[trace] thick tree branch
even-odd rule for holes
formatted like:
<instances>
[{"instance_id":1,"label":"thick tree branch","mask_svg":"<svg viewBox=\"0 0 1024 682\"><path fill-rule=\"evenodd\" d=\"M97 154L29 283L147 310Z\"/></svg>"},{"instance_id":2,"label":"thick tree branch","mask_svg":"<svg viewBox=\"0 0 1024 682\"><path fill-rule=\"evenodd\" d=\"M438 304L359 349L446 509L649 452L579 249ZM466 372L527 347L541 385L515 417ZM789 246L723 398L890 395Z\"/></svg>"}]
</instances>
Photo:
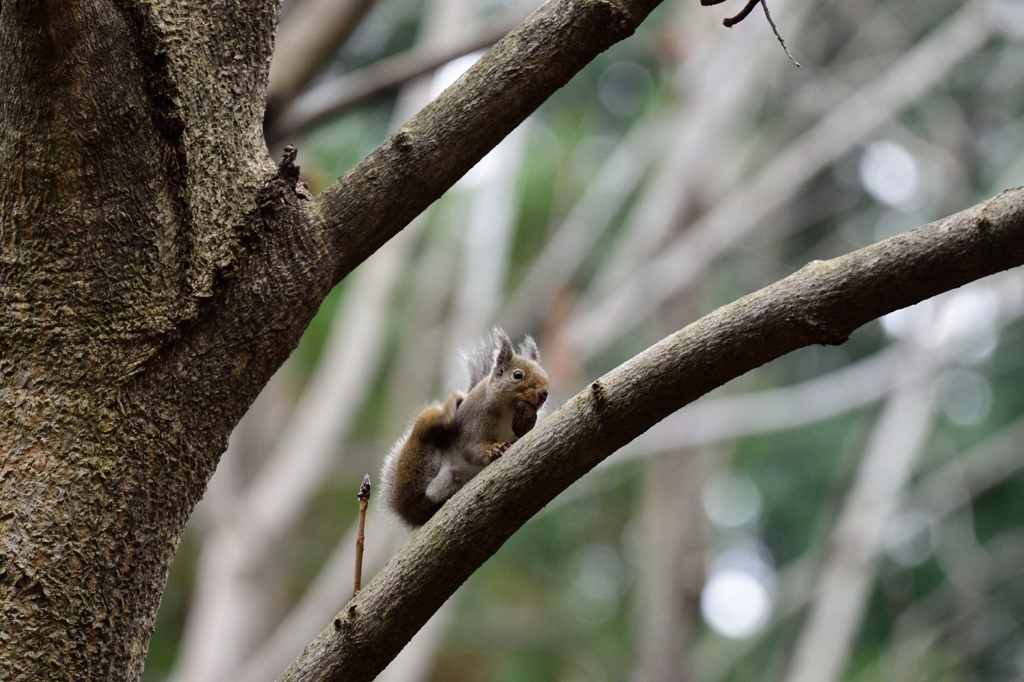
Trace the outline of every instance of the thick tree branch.
<instances>
[{"instance_id":1,"label":"thick tree branch","mask_svg":"<svg viewBox=\"0 0 1024 682\"><path fill-rule=\"evenodd\" d=\"M475 66L348 174L316 198L315 204L320 217L317 229L323 231L338 265L334 275L337 280L379 247L445 191L556 90L599 53L630 35L657 5L660 0L561 0L543 5L485 55Z\"/></svg>"},{"instance_id":2,"label":"thick tree branch","mask_svg":"<svg viewBox=\"0 0 1024 682\"><path fill-rule=\"evenodd\" d=\"M955 215L828 262L814 261L788 278L715 311L610 372L570 400L458 493L333 621L278 680L285 682L372 679L458 586L538 510L611 453L671 413L725 382L788 352L807 345L842 343L854 329L877 317L987 275L1024 263L1024 190L1015 189Z\"/></svg>"}]
</instances>

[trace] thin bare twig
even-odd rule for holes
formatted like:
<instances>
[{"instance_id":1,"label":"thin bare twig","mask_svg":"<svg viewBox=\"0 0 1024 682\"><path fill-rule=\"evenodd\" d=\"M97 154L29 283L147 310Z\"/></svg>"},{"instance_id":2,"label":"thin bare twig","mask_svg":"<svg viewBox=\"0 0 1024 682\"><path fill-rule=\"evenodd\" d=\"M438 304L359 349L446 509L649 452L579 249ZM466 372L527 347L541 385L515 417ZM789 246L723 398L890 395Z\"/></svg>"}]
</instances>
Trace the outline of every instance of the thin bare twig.
<instances>
[{"instance_id":1,"label":"thin bare twig","mask_svg":"<svg viewBox=\"0 0 1024 682\"><path fill-rule=\"evenodd\" d=\"M358 527L356 541L354 584L353 596L359 593L361 586L362 566L365 536L364 538L364 529L368 503L371 492L371 485L369 475L365 474L358 493L359 507Z\"/></svg>"},{"instance_id":2,"label":"thin bare twig","mask_svg":"<svg viewBox=\"0 0 1024 682\"><path fill-rule=\"evenodd\" d=\"M744 20L761 0L749 0L747 4L739 13L732 17L729 17L723 20L723 26L730 27Z\"/></svg>"},{"instance_id":3,"label":"thin bare twig","mask_svg":"<svg viewBox=\"0 0 1024 682\"><path fill-rule=\"evenodd\" d=\"M732 17L728 17L723 20L724 27L731 27L743 21L752 11L759 2L762 6L768 21L786 54L797 67L801 66L793 57L788 50L783 39L780 34L777 27L770 14L765 0L749 0L741 11ZM706 6L719 4L725 0L701 0L701 4Z\"/></svg>"},{"instance_id":4,"label":"thin bare twig","mask_svg":"<svg viewBox=\"0 0 1024 682\"><path fill-rule=\"evenodd\" d=\"M767 19L772 29L786 54L798 69L801 66L789 51L774 21L771 16L767 6L766 0L760 0L763 9Z\"/></svg>"}]
</instances>

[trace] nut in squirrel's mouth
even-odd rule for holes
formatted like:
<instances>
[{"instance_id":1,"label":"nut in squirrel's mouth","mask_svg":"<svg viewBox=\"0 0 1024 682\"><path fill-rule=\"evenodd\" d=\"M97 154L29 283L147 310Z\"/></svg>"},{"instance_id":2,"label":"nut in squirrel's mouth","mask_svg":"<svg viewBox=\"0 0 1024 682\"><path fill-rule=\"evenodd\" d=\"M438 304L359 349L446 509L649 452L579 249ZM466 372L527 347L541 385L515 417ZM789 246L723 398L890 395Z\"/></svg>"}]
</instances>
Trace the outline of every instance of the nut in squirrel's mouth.
<instances>
[{"instance_id":1,"label":"nut in squirrel's mouth","mask_svg":"<svg viewBox=\"0 0 1024 682\"><path fill-rule=\"evenodd\" d=\"M544 390L538 392L535 402L527 400L523 400L522 402L525 402L535 409L540 409L544 404L548 396L548 391Z\"/></svg>"},{"instance_id":2,"label":"nut in squirrel's mouth","mask_svg":"<svg viewBox=\"0 0 1024 682\"><path fill-rule=\"evenodd\" d=\"M533 428L537 420L537 416L539 407L528 401L524 400L519 400L516 404L512 420L512 430L516 437L521 437ZM539 402L542 404L543 400L538 397Z\"/></svg>"}]
</instances>

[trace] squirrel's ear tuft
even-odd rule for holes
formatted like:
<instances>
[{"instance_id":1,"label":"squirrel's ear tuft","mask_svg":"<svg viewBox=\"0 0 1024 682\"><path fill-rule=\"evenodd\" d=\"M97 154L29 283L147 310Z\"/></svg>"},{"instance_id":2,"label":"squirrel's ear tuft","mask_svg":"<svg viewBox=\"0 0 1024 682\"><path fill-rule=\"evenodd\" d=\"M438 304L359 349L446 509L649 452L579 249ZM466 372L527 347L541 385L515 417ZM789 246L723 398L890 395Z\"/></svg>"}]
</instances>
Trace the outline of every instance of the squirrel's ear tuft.
<instances>
[{"instance_id":1,"label":"squirrel's ear tuft","mask_svg":"<svg viewBox=\"0 0 1024 682\"><path fill-rule=\"evenodd\" d=\"M539 350L535 340L531 336L527 335L524 340L519 349L519 355L538 363L540 362Z\"/></svg>"},{"instance_id":2,"label":"squirrel's ear tuft","mask_svg":"<svg viewBox=\"0 0 1024 682\"><path fill-rule=\"evenodd\" d=\"M494 330L495 352L495 357L493 371L495 376L502 376L513 360L514 354L512 343L506 333L496 326Z\"/></svg>"}]
</instances>

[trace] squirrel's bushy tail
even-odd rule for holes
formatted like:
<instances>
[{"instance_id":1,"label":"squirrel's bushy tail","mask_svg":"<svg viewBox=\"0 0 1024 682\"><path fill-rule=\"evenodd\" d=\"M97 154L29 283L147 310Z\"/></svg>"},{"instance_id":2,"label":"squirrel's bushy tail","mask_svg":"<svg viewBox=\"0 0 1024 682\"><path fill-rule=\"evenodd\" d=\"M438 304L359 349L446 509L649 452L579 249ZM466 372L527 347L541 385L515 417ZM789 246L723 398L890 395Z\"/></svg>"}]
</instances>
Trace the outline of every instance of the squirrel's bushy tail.
<instances>
[{"instance_id":1,"label":"squirrel's bushy tail","mask_svg":"<svg viewBox=\"0 0 1024 682\"><path fill-rule=\"evenodd\" d=\"M393 498L396 484L398 461L401 449L412 433L413 424L410 424L399 439L394 443L385 457L383 464L379 473L379 496L387 502L386 507L390 510L394 506L390 503Z\"/></svg>"},{"instance_id":2,"label":"squirrel's bushy tail","mask_svg":"<svg viewBox=\"0 0 1024 682\"><path fill-rule=\"evenodd\" d=\"M491 335L477 339L468 346L460 351L463 364L469 375L470 379L468 390L470 390L487 377L493 369L497 350L500 346L500 338L508 336L499 327L495 327Z\"/></svg>"}]
</instances>

